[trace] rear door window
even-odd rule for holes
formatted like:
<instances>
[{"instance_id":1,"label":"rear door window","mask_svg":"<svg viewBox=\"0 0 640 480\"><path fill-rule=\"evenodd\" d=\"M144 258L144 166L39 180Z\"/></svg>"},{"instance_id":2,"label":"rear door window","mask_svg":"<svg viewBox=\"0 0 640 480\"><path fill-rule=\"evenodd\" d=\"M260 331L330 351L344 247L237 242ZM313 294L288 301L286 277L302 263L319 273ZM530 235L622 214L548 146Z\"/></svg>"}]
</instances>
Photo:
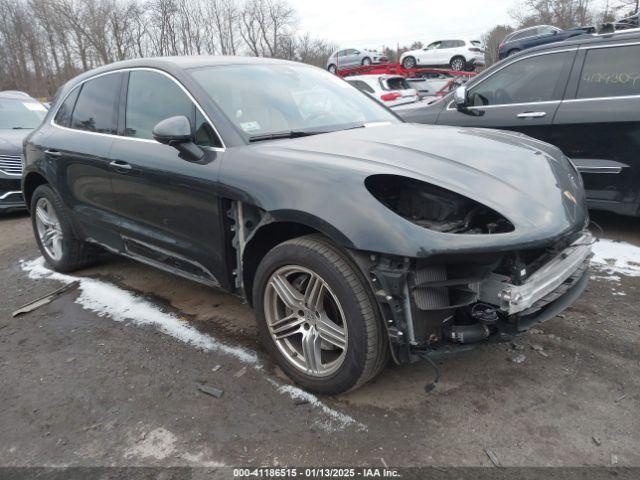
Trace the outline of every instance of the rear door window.
<instances>
[{"instance_id":1,"label":"rear door window","mask_svg":"<svg viewBox=\"0 0 640 480\"><path fill-rule=\"evenodd\" d=\"M395 77L393 78L389 78L383 81L383 88L386 84L386 90L399 90L408 89L412 88L408 83L405 78L399 77Z\"/></svg>"},{"instance_id":2,"label":"rear door window","mask_svg":"<svg viewBox=\"0 0 640 480\"><path fill-rule=\"evenodd\" d=\"M577 97L582 99L591 98L629 96L640 95L640 45L592 49L587 52L578 88Z\"/></svg>"},{"instance_id":3,"label":"rear door window","mask_svg":"<svg viewBox=\"0 0 640 480\"><path fill-rule=\"evenodd\" d=\"M117 107L120 93L122 74L119 73L105 75L88 81L84 83L80 91L71 120L71 127L77 129L101 133L116 134L117 130Z\"/></svg>"},{"instance_id":4,"label":"rear door window","mask_svg":"<svg viewBox=\"0 0 640 480\"><path fill-rule=\"evenodd\" d=\"M471 87L469 97L472 106L505 105L517 103L530 103L555 100L561 99L563 90L559 84L566 66L575 53L571 51L530 57L513 63L492 75L476 87Z\"/></svg>"}]
</instances>

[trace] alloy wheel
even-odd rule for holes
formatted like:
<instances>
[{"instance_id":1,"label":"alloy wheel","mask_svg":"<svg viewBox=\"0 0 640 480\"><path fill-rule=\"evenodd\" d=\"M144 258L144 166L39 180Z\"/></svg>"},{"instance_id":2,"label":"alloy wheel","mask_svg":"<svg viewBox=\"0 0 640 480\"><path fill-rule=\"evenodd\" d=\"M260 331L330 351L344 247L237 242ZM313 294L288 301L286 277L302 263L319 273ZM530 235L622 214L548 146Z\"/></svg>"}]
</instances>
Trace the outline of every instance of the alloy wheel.
<instances>
[{"instance_id":1,"label":"alloy wheel","mask_svg":"<svg viewBox=\"0 0 640 480\"><path fill-rule=\"evenodd\" d=\"M348 330L345 316L341 304L325 280L308 268L296 265L288 265L278 269L270 276L265 290L264 303L264 312L269 332L278 349L291 365L308 375L315 377L326 377L337 371L344 362L348 343Z\"/></svg>"},{"instance_id":2,"label":"alloy wheel","mask_svg":"<svg viewBox=\"0 0 640 480\"><path fill-rule=\"evenodd\" d=\"M403 60L403 67L406 69L410 69L415 67L416 65L415 59L412 58L414 57L408 57Z\"/></svg>"},{"instance_id":3,"label":"alloy wheel","mask_svg":"<svg viewBox=\"0 0 640 480\"><path fill-rule=\"evenodd\" d=\"M37 202L35 211L37 232L41 243L45 251L53 260L57 261L61 260L63 253L63 237L61 225L57 215L50 201L46 198L42 197Z\"/></svg>"},{"instance_id":4,"label":"alloy wheel","mask_svg":"<svg viewBox=\"0 0 640 480\"><path fill-rule=\"evenodd\" d=\"M451 62L451 66L453 70L457 71L461 71L463 70L465 65L464 66L465 61L460 58L456 58Z\"/></svg>"}]
</instances>

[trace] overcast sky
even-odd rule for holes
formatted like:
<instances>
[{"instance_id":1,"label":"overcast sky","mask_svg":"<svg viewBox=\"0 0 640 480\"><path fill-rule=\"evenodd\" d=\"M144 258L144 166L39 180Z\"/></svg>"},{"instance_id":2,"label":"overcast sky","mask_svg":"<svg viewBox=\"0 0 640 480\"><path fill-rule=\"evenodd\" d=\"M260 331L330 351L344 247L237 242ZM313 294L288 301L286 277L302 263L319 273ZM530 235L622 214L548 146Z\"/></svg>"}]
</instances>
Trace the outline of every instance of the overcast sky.
<instances>
[{"instance_id":1,"label":"overcast sky","mask_svg":"<svg viewBox=\"0 0 640 480\"><path fill-rule=\"evenodd\" d=\"M313 36L327 39L343 47L347 46L380 48L384 44L395 48L397 41L402 45L415 40L427 42L448 37L479 39L481 35L497 24L508 24L512 22L507 11L516 4L516 0L288 0L298 12L301 32L308 32Z\"/></svg>"}]
</instances>

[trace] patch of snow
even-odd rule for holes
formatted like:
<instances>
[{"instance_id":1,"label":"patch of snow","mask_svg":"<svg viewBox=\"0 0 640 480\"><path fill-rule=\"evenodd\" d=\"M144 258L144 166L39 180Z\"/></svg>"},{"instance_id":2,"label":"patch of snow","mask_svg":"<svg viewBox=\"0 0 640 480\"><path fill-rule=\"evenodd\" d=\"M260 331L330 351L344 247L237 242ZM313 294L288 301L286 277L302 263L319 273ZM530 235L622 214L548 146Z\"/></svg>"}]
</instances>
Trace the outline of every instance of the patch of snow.
<instances>
[{"instance_id":1,"label":"patch of snow","mask_svg":"<svg viewBox=\"0 0 640 480\"><path fill-rule=\"evenodd\" d=\"M606 239L601 239L592 246L594 255L591 261L593 266L613 276L618 275L622 275L636 277L640 276L640 247L627 242L617 241Z\"/></svg>"},{"instance_id":2,"label":"patch of snow","mask_svg":"<svg viewBox=\"0 0 640 480\"><path fill-rule=\"evenodd\" d=\"M255 370L263 373L263 367L260 363L255 352L239 347L227 345L189 325L172 314L164 312L155 305L119 287L97 279L73 276L56 272L48 268L43 257L28 261L20 260L21 267L31 279L50 279L64 283L79 282L79 295L75 301L85 309L93 312L102 317L107 316L116 321L129 321L136 325L151 326L181 341L206 351L215 351L232 356L247 364L251 365ZM360 430L367 430L366 426L347 415L331 408L322 402L317 397L294 386L281 384L265 375L266 380L275 387L280 393L289 395L293 399L305 400L328 416L328 420L319 423L327 431L341 430L348 426L354 426ZM147 443L134 447L133 454L142 455L146 452L162 452L163 450L154 451ZM152 444L156 437L167 439L166 435L159 433L152 437Z\"/></svg>"},{"instance_id":3,"label":"patch of snow","mask_svg":"<svg viewBox=\"0 0 640 480\"><path fill-rule=\"evenodd\" d=\"M47 278L67 283L79 281L80 294L75 301L85 309L94 312L99 316L108 316L114 320L120 322L128 320L135 324L155 327L164 333L174 337L181 341L206 351L216 351L233 356L245 363L256 364L258 361L256 353L240 347L227 345L208 335L201 333L197 329L181 320L173 314L164 312L152 303L116 286L97 279L71 276L52 271L46 267L43 257L30 261L22 261L21 265L31 279Z\"/></svg>"},{"instance_id":4,"label":"patch of snow","mask_svg":"<svg viewBox=\"0 0 640 480\"><path fill-rule=\"evenodd\" d=\"M359 430L366 431L367 427L363 424L357 421L350 416L341 412L334 410L322 402L314 395L299 388L292 385L281 384L271 378L267 380L277 388L278 392L289 395L293 400L303 400L324 412L332 421L330 422L318 422L319 426L329 433L337 430L341 430L348 426L353 425Z\"/></svg>"},{"instance_id":5,"label":"patch of snow","mask_svg":"<svg viewBox=\"0 0 640 480\"><path fill-rule=\"evenodd\" d=\"M125 452L125 457L132 457L153 458L157 460L162 460L166 458L175 451L176 436L171 432L163 428L157 428L143 435L136 444Z\"/></svg>"}]
</instances>

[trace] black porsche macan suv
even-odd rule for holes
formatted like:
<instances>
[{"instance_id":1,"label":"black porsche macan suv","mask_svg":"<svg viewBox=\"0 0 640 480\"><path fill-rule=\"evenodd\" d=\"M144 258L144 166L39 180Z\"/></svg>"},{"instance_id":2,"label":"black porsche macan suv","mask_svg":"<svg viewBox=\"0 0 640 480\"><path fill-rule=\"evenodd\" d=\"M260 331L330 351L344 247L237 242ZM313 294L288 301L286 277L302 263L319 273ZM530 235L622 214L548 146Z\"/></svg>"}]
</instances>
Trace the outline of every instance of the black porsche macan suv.
<instances>
[{"instance_id":1,"label":"black porsche macan suv","mask_svg":"<svg viewBox=\"0 0 640 480\"><path fill-rule=\"evenodd\" d=\"M25 205L21 190L22 164L21 156L22 152L22 142L29 132L40 124L46 113L45 107L35 99L23 92L15 91L2 91L0 95L0 212L7 212L13 210L24 209Z\"/></svg>"},{"instance_id":2,"label":"black porsche macan suv","mask_svg":"<svg viewBox=\"0 0 640 480\"><path fill-rule=\"evenodd\" d=\"M459 92L459 103L455 99L455 93L451 93L441 101L427 107L399 113L409 122L430 124L493 128L517 131L557 146L569 157L583 176L589 207L632 216L640 216L640 30L632 29L610 34L581 36L566 41L526 50L498 63L471 80Z\"/></svg>"},{"instance_id":3,"label":"black porsche macan suv","mask_svg":"<svg viewBox=\"0 0 640 480\"><path fill-rule=\"evenodd\" d=\"M380 372L389 356L399 363L493 339L504 339L555 316L578 297L586 286L591 237L585 230L588 219L578 172L557 148L534 140L493 131L410 125L346 82L316 67L270 59L222 57L185 57L121 62L86 73L64 85L45 121L25 142L23 189L38 244L47 263L58 271L73 271L94 261L99 247L235 294L253 304L264 345L291 378L312 392L335 393L358 387Z\"/></svg>"}]
</instances>

